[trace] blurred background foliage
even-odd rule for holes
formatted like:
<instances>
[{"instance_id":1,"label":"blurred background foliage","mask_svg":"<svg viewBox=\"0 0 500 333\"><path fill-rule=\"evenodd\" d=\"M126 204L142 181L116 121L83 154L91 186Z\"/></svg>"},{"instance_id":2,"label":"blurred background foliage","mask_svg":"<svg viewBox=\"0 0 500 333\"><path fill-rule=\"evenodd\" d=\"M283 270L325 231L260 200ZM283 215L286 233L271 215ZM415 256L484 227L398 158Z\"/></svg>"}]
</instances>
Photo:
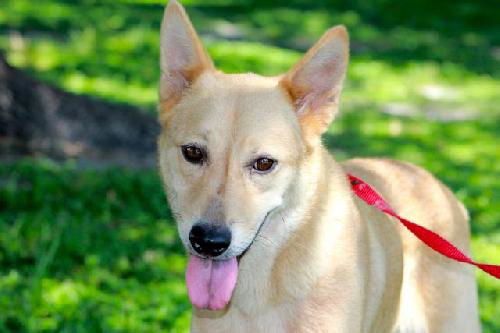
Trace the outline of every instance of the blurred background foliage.
<instances>
[{"instance_id":1,"label":"blurred background foliage","mask_svg":"<svg viewBox=\"0 0 500 333\"><path fill-rule=\"evenodd\" d=\"M339 160L354 156L385 156L407 160L428 168L453 189L471 211L474 255L479 261L500 262L500 40L500 6L497 0L417 0L405 1L383 0L318 0L309 2L296 0L185 0L184 4L217 66L227 72L254 72L271 75L285 71L328 27L344 23L350 31L352 42L352 59L342 101L342 112L325 137L325 141ZM60 165L40 157L0 165L0 332L185 332L189 326L190 307L187 300L183 276L185 258L155 170L128 170L121 168L98 170L83 170L70 161ZM158 77L159 31L164 2L159 0L2 0L0 7L0 46L11 64L25 69L33 75L69 91L142 106L154 115ZM500 331L500 290L498 282L478 271L483 331L491 333Z\"/></svg>"}]
</instances>

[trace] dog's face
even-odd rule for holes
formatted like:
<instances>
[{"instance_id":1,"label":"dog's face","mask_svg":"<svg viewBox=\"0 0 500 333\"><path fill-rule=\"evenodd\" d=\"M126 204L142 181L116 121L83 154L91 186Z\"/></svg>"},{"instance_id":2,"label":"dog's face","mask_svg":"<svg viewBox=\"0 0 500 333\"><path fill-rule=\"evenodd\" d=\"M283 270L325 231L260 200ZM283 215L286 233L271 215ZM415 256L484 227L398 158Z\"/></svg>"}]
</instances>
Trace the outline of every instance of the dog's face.
<instances>
[{"instance_id":1,"label":"dog's face","mask_svg":"<svg viewBox=\"0 0 500 333\"><path fill-rule=\"evenodd\" d=\"M223 262L231 261L248 250L268 216L287 203L287 198L311 152L319 146L320 136L326 129L336 108L348 58L347 35L344 28L338 27L327 32L323 37L290 72L280 78L267 78L252 74L224 74L215 70L211 61L199 40L182 7L173 1L167 8L162 26L161 47L160 120L162 127L159 143L160 169L171 208L177 222L181 239L192 256ZM209 302L199 301L199 307L222 308Z\"/></svg>"},{"instance_id":2,"label":"dog's face","mask_svg":"<svg viewBox=\"0 0 500 333\"><path fill-rule=\"evenodd\" d=\"M304 154L304 145L301 137L299 124L286 95L276 87L275 81L250 75L226 75L218 73L206 73L197 79L185 97L172 109L160 141L160 164L172 210L177 219L181 239L190 251L195 251L188 237L192 227L197 224L227 226L231 235L231 241L227 250L221 254L221 258L237 257L249 246L268 214L281 205L295 177Z\"/></svg>"}]
</instances>

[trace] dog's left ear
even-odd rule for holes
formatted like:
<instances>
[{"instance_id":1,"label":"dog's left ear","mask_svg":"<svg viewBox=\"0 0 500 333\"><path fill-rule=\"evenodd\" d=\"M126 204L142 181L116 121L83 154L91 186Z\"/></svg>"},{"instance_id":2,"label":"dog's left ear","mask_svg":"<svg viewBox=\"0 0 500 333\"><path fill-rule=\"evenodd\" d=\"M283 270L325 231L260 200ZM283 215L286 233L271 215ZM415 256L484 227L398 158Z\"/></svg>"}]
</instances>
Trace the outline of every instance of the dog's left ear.
<instances>
[{"instance_id":1,"label":"dog's left ear","mask_svg":"<svg viewBox=\"0 0 500 333\"><path fill-rule=\"evenodd\" d=\"M344 26L336 26L325 33L321 38L306 54L280 81L280 86L285 89L292 100L297 112L304 135L310 138L317 138L327 129L338 107L339 99L343 81L345 76L349 57L349 41L348 34Z\"/></svg>"}]
</instances>

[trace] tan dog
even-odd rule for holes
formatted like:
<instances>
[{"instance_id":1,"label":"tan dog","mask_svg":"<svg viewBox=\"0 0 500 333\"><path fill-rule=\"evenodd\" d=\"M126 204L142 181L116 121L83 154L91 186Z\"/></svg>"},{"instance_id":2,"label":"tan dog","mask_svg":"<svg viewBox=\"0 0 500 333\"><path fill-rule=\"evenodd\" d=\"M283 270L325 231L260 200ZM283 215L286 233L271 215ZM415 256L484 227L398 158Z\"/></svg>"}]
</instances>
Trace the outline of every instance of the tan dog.
<instances>
[{"instance_id":1,"label":"tan dog","mask_svg":"<svg viewBox=\"0 0 500 333\"><path fill-rule=\"evenodd\" d=\"M345 176L348 171L373 185L400 214L441 234L465 251L469 252L469 230L467 212L447 188L425 171L408 163L379 159L357 159L338 164L321 144L321 134L325 132L337 111L340 93L348 62L348 36L344 27L338 26L328 31L297 65L281 77L263 77L253 74L224 74L215 69L183 9L177 2L171 1L165 13L161 34L160 120L163 129L159 139L159 164L169 202L177 221L180 236L189 253L189 262L186 277L190 299L194 306L192 329L197 332L479 332L476 283L471 268L451 261L434 253L390 218L355 198Z\"/></svg>"}]
</instances>

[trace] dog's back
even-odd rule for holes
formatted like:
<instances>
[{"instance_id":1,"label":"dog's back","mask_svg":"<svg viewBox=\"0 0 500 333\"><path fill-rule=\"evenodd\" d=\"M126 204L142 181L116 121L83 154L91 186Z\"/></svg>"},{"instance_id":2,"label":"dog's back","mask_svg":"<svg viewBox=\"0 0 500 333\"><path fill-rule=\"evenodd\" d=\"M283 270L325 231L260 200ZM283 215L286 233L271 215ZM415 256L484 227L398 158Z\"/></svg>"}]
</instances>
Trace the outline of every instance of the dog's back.
<instances>
[{"instance_id":1,"label":"dog's back","mask_svg":"<svg viewBox=\"0 0 500 333\"><path fill-rule=\"evenodd\" d=\"M398 324L398 332L479 332L477 290L474 274L472 268L450 260L431 250L401 225L400 230L404 255L404 268ZM376 188L398 214L438 233L464 251L470 254L468 214L464 207L446 187L425 170L408 163L385 159L354 159L342 163L345 170L365 180Z\"/></svg>"}]
</instances>

